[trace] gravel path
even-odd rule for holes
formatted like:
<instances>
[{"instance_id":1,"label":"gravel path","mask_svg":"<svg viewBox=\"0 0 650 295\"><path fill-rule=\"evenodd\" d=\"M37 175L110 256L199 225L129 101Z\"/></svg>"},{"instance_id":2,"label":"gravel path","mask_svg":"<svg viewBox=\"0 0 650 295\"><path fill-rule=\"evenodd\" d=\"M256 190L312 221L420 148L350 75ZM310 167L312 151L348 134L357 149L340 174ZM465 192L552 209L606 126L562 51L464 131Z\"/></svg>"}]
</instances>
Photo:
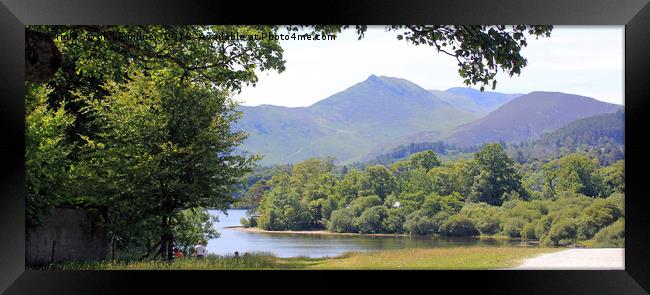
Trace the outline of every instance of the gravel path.
<instances>
[{"instance_id":1,"label":"gravel path","mask_svg":"<svg viewBox=\"0 0 650 295\"><path fill-rule=\"evenodd\" d=\"M624 248L600 248L598 249L570 249L552 253L545 254L532 258L528 259L521 265L512 269L522 270L529 269L529 270L552 269L581 269L579 270L592 269L608 270L615 269L624 269Z\"/></svg>"}]
</instances>

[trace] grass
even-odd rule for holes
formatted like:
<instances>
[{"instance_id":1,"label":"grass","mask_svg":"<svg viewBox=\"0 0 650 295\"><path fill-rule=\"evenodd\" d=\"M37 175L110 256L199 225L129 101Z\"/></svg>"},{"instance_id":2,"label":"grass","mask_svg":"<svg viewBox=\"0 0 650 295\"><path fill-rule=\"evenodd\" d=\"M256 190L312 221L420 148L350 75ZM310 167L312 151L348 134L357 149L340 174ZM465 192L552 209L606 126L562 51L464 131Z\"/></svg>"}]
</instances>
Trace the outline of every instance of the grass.
<instances>
[{"instance_id":1,"label":"grass","mask_svg":"<svg viewBox=\"0 0 650 295\"><path fill-rule=\"evenodd\" d=\"M297 258L287 259L283 262L292 267L310 269L434 269L442 270L459 269L496 269L513 267L518 265L525 259L541 254L560 250L549 248L529 248L507 247L502 248L492 247L459 247L453 248L413 249L394 250L368 253L349 253L340 257L321 259Z\"/></svg>"},{"instance_id":2,"label":"grass","mask_svg":"<svg viewBox=\"0 0 650 295\"><path fill-rule=\"evenodd\" d=\"M198 270L253 269L441 269L496 269L513 267L521 263L524 259L562 249L555 248L491 247L458 247L454 248L411 249L392 250L366 253L353 252L332 258L309 258L305 257L289 258L279 258L267 253L258 253L246 254L239 257L227 256L209 256L203 259L185 258L169 263L158 261L130 262L69 262L49 265L39 269L66 270Z\"/></svg>"}]
</instances>

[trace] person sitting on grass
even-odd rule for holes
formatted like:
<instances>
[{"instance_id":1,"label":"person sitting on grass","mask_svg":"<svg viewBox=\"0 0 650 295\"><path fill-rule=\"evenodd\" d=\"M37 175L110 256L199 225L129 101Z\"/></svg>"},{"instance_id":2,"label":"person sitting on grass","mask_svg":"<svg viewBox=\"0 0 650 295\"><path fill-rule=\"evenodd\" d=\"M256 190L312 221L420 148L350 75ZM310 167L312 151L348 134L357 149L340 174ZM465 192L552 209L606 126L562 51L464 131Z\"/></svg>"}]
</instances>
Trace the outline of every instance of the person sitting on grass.
<instances>
[{"instance_id":1,"label":"person sitting on grass","mask_svg":"<svg viewBox=\"0 0 650 295\"><path fill-rule=\"evenodd\" d=\"M195 253L197 258L202 258L206 256L207 254L207 250L205 246L203 244L201 240L199 240L194 248L195 248Z\"/></svg>"}]
</instances>

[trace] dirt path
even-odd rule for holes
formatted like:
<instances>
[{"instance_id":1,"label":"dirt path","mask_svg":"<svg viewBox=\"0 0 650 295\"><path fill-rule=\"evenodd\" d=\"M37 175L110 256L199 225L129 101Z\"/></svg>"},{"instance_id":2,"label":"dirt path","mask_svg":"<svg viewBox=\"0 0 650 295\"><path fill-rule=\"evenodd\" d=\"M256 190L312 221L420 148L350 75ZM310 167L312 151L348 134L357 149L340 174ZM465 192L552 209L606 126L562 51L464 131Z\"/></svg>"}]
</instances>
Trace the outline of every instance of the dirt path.
<instances>
[{"instance_id":1,"label":"dirt path","mask_svg":"<svg viewBox=\"0 0 650 295\"><path fill-rule=\"evenodd\" d=\"M528 259L521 265L511 269L523 270L527 269L531 270L548 269L598 269L603 270L620 269L624 269L624 248L601 248L599 249L570 249L557 252L545 254L532 258Z\"/></svg>"}]
</instances>

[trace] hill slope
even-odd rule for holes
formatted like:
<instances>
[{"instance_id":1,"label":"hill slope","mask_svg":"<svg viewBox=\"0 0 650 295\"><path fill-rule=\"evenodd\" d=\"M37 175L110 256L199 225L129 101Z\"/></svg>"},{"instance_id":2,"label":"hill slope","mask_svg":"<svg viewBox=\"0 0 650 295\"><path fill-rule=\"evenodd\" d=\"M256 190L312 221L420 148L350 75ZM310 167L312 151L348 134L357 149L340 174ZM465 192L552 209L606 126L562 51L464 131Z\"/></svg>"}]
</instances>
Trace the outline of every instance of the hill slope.
<instances>
[{"instance_id":1,"label":"hill slope","mask_svg":"<svg viewBox=\"0 0 650 295\"><path fill-rule=\"evenodd\" d=\"M404 79L372 75L367 79L308 107L292 108L264 105L254 107L242 106L243 117L236 127L249 133L249 137L243 146L244 150L265 155L260 164L292 163L312 157L335 156L338 163L347 163L362 160L373 148L407 135L420 132L443 132L475 119L479 116L453 107L419 86Z\"/></svg>"},{"instance_id":2,"label":"hill slope","mask_svg":"<svg viewBox=\"0 0 650 295\"><path fill-rule=\"evenodd\" d=\"M576 95L554 92L548 92L536 91L516 98L500 107L486 116L468 124L461 126L449 135L443 138L443 141L460 146L467 146L480 144L488 142L503 141L507 142L520 141L537 138L545 131L555 129L575 120L595 115L607 113L614 113L623 106L601 102L592 98Z\"/></svg>"}]
</instances>

